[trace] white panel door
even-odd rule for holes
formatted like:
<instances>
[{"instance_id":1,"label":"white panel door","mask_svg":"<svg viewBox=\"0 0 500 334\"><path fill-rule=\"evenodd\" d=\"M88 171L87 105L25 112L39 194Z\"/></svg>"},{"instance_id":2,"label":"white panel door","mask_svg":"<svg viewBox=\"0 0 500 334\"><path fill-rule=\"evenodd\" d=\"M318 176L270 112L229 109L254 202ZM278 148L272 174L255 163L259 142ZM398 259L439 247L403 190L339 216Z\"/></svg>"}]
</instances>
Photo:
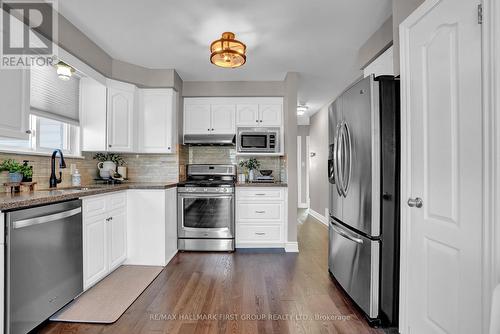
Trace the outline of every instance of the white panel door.
<instances>
[{"instance_id":1,"label":"white panel door","mask_svg":"<svg viewBox=\"0 0 500 334\"><path fill-rule=\"evenodd\" d=\"M175 149L172 144L173 140L173 127L177 125L174 123L173 111L174 105L174 97L173 90L169 89L141 89L139 92L139 152L144 153L172 153Z\"/></svg>"},{"instance_id":2,"label":"white panel door","mask_svg":"<svg viewBox=\"0 0 500 334\"><path fill-rule=\"evenodd\" d=\"M132 152L134 149L133 132L134 126L134 88L124 89L120 87L108 86L108 107L107 111L108 119L108 151L125 152Z\"/></svg>"},{"instance_id":3,"label":"white panel door","mask_svg":"<svg viewBox=\"0 0 500 334\"><path fill-rule=\"evenodd\" d=\"M235 116L236 106L233 104L212 104L211 107L211 134L236 134L235 125Z\"/></svg>"},{"instance_id":4,"label":"white panel door","mask_svg":"<svg viewBox=\"0 0 500 334\"><path fill-rule=\"evenodd\" d=\"M259 104L259 122L261 126L274 126L278 127L282 125L282 104Z\"/></svg>"},{"instance_id":5,"label":"white panel door","mask_svg":"<svg viewBox=\"0 0 500 334\"><path fill-rule=\"evenodd\" d=\"M24 70L0 70L0 101L1 105L0 112L0 136L13 138L28 139L29 121L30 93L29 72Z\"/></svg>"},{"instance_id":6,"label":"white panel door","mask_svg":"<svg viewBox=\"0 0 500 334\"><path fill-rule=\"evenodd\" d=\"M402 224L408 227L407 291L408 295L407 306L408 328L402 328L402 333L481 333L481 305L481 255L483 194L481 76L481 28L477 21L477 0L432 0L425 3L402 24L402 74L407 135L406 189ZM414 199L422 199L421 206Z\"/></svg>"},{"instance_id":7,"label":"white panel door","mask_svg":"<svg viewBox=\"0 0 500 334\"><path fill-rule=\"evenodd\" d=\"M107 221L108 228L109 250L109 271L111 272L119 266L126 260L127 254L126 239L127 241L127 234L126 227L127 229L126 216L126 208L124 208L119 210L113 211Z\"/></svg>"},{"instance_id":8,"label":"white panel door","mask_svg":"<svg viewBox=\"0 0 500 334\"><path fill-rule=\"evenodd\" d=\"M259 126L259 108L258 104L238 104L236 107L236 126L250 127Z\"/></svg>"},{"instance_id":9,"label":"white panel door","mask_svg":"<svg viewBox=\"0 0 500 334\"><path fill-rule=\"evenodd\" d=\"M96 216L91 218L85 218L84 223L84 262L84 288L86 289L96 283L108 273L108 249L106 217L102 216Z\"/></svg>"},{"instance_id":10,"label":"white panel door","mask_svg":"<svg viewBox=\"0 0 500 334\"><path fill-rule=\"evenodd\" d=\"M184 111L184 134L209 134L211 131L211 121L210 104L186 104Z\"/></svg>"}]
</instances>

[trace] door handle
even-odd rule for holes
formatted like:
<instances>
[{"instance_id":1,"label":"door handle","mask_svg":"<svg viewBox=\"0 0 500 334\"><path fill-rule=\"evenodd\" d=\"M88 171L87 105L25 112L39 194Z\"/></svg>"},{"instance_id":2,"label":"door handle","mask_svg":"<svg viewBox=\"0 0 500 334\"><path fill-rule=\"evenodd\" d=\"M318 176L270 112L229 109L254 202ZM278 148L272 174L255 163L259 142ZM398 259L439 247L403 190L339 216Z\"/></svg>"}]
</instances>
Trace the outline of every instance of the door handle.
<instances>
[{"instance_id":1,"label":"door handle","mask_svg":"<svg viewBox=\"0 0 500 334\"><path fill-rule=\"evenodd\" d=\"M423 204L423 200L421 198L417 197L415 198L409 198L407 202L408 206L411 207L422 208Z\"/></svg>"},{"instance_id":2,"label":"door handle","mask_svg":"<svg viewBox=\"0 0 500 334\"><path fill-rule=\"evenodd\" d=\"M349 189L350 181L351 177L352 161L352 145L349 127L348 126L346 122L344 122L343 131L344 136L342 137L344 138L343 142L344 142L348 159L347 175L347 179L344 186L344 197L346 197Z\"/></svg>"},{"instance_id":3,"label":"door handle","mask_svg":"<svg viewBox=\"0 0 500 334\"><path fill-rule=\"evenodd\" d=\"M358 244L362 244L363 242L364 241L360 238L355 237L342 230L334 225L334 223L332 223L332 227L335 232L345 238Z\"/></svg>"},{"instance_id":4,"label":"door handle","mask_svg":"<svg viewBox=\"0 0 500 334\"><path fill-rule=\"evenodd\" d=\"M42 224L47 223L66 218L76 215L82 212L81 206L74 209L53 214L22 220L17 221L12 224L12 229L17 229L34 225Z\"/></svg>"},{"instance_id":5,"label":"door handle","mask_svg":"<svg viewBox=\"0 0 500 334\"><path fill-rule=\"evenodd\" d=\"M336 137L334 141L333 157L334 161L334 173L336 189L339 196L343 196L341 189L340 170L339 172L340 165L339 161L340 155L339 151L340 129L340 124L337 124L337 132Z\"/></svg>"}]
</instances>

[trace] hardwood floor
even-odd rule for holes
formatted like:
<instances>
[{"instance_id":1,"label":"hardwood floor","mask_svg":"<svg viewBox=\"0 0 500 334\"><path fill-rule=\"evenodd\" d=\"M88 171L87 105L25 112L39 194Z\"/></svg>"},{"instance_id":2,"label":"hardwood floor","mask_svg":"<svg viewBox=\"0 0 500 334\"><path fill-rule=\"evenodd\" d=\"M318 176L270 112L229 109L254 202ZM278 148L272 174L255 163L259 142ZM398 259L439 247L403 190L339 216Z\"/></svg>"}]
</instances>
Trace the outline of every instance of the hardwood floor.
<instances>
[{"instance_id":1,"label":"hardwood floor","mask_svg":"<svg viewBox=\"0 0 500 334\"><path fill-rule=\"evenodd\" d=\"M371 328L332 282L327 271L327 249L328 235L326 227L310 218L304 217L303 213L298 215L305 220L298 230L300 254L247 251L231 253L179 253L164 270L117 322L111 325L58 323L49 323L38 330L42 333L59 334L82 333L135 333L207 333L352 333L383 333Z\"/></svg>"}]
</instances>

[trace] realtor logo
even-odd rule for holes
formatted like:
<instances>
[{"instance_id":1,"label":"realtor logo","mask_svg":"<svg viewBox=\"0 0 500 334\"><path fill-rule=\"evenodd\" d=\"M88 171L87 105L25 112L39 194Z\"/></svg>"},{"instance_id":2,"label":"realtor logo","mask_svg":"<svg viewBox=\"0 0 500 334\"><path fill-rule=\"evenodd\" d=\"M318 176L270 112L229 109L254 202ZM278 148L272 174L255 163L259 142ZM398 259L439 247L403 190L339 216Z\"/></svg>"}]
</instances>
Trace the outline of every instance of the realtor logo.
<instances>
[{"instance_id":1,"label":"realtor logo","mask_svg":"<svg viewBox=\"0 0 500 334\"><path fill-rule=\"evenodd\" d=\"M56 1L30 0L32 1L16 0L5 1L0 0L1 6L1 58L0 68L28 68L32 65L51 65L54 60L57 38L57 13L55 10Z\"/></svg>"}]
</instances>

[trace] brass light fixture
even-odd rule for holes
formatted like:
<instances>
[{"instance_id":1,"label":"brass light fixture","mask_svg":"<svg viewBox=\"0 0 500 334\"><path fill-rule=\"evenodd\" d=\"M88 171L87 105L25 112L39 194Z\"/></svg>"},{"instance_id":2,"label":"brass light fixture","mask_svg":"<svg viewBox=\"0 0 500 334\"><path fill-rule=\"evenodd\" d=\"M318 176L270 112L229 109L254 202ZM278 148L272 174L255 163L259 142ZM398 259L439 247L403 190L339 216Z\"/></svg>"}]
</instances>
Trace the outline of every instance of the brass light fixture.
<instances>
[{"instance_id":1,"label":"brass light fixture","mask_svg":"<svg viewBox=\"0 0 500 334\"><path fill-rule=\"evenodd\" d=\"M227 68L236 68L242 66L246 61L246 45L239 41L235 39L235 34L231 32L224 32L221 38L211 43L210 49L211 53L210 59L211 63L217 66Z\"/></svg>"}]
</instances>

